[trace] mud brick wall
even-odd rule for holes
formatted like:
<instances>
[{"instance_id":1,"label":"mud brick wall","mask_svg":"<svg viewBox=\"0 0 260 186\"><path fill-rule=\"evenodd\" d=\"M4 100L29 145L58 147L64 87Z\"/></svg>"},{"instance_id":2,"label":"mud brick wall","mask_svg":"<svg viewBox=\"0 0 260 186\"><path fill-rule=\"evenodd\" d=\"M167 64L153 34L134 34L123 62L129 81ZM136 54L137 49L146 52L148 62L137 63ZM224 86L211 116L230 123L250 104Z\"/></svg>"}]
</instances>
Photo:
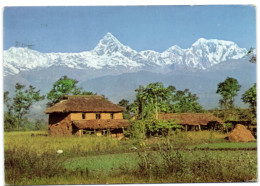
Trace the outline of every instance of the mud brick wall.
<instances>
[{"instance_id":1,"label":"mud brick wall","mask_svg":"<svg viewBox=\"0 0 260 186\"><path fill-rule=\"evenodd\" d=\"M53 136L61 136L72 135L72 131L73 131L71 123L71 119L70 114L66 113L53 113L49 115L49 134Z\"/></svg>"}]
</instances>

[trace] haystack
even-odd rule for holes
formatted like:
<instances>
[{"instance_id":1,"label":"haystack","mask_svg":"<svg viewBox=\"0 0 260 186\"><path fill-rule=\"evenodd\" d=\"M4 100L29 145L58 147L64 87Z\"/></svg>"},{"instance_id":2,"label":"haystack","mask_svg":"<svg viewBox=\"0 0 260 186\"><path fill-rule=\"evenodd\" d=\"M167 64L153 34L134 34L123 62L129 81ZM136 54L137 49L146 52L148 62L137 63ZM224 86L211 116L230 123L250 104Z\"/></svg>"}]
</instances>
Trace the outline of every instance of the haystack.
<instances>
[{"instance_id":1,"label":"haystack","mask_svg":"<svg viewBox=\"0 0 260 186\"><path fill-rule=\"evenodd\" d=\"M255 139L250 130L246 129L247 128L243 125L239 124L238 123L228 136L228 140L234 142L244 142L255 141Z\"/></svg>"}]
</instances>

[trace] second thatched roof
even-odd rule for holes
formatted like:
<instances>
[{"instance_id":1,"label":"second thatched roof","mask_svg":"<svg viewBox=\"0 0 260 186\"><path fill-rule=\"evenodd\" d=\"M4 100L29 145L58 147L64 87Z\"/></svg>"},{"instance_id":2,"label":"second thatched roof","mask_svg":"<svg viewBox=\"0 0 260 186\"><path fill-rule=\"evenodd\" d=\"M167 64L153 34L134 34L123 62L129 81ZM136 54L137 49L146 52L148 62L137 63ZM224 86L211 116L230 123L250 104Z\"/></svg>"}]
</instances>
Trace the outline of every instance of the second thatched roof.
<instances>
[{"instance_id":1,"label":"second thatched roof","mask_svg":"<svg viewBox=\"0 0 260 186\"><path fill-rule=\"evenodd\" d=\"M92 95L87 95L85 96L66 96L64 100L62 100L58 103L51 107L45 110L45 114L48 114L56 112L60 113L79 112L114 112L114 113L118 112L122 112L126 109L118 105L114 104L102 96Z\"/></svg>"},{"instance_id":2,"label":"second thatched roof","mask_svg":"<svg viewBox=\"0 0 260 186\"><path fill-rule=\"evenodd\" d=\"M178 114L174 113L168 113L166 114L159 114L159 119L165 120L174 119L178 124L187 125L206 125L209 123L214 122L218 123L223 124L223 121L220 119L211 114L199 113L182 113Z\"/></svg>"}]
</instances>

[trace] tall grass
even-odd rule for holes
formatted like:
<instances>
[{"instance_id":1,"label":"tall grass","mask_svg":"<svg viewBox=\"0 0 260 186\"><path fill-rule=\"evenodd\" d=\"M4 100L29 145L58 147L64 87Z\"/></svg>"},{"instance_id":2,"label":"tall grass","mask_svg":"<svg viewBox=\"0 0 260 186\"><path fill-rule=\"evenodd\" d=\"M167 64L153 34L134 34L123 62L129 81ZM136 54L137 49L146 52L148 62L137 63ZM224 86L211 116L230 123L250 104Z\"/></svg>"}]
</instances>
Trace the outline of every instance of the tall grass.
<instances>
[{"instance_id":1,"label":"tall grass","mask_svg":"<svg viewBox=\"0 0 260 186\"><path fill-rule=\"evenodd\" d=\"M77 172L69 171L64 168L63 164L66 159L66 156L51 153L45 152L39 155L35 152L31 152L27 149L21 148L15 148L6 150L5 151L5 159L4 163L5 167L5 179L7 183L15 185L20 184L27 184L27 180L32 180L46 178L51 178L57 176L69 176Z\"/></svg>"},{"instance_id":2,"label":"tall grass","mask_svg":"<svg viewBox=\"0 0 260 186\"><path fill-rule=\"evenodd\" d=\"M69 154L74 156L77 155L81 155L93 153L114 152L127 148L127 142L120 142L119 140L108 137L77 137L73 136L65 137L38 136L36 134L44 134L39 132L32 136L30 132L14 132L10 133L5 133L4 138L5 149L12 149L16 147L22 147L32 152L36 152L37 154L41 154L47 151L55 154L58 149L62 149L65 154Z\"/></svg>"},{"instance_id":3,"label":"tall grass","mask_svg":"<svg viewBox=\"0 0 260 186\"><path fill-rule=\"evenodd\" d=\"M256 181L257 177L257 160L255 151L248 152L242 151L231 152L227 151L188 151L174 150L172 144L167 143L156 152L143 152L139 153L140 163L138 164L139 168L136 173L137 176L145 177L148 183L153 183L158 181L165 182L181 183L186 182L186 183L201 182L246 182L254 180Z\"/></svg>"},{"instance_id":4,"label":"tall grass","mask_svg":"<svg viewBox=\"0 0 260 186\"><path fill-rule=\"evenodd\" d=\"M253 180L257 179L257 155L256 151L193 151L184 147L194 146L205 143L223 142L224 135L217 132L202 131L200 132L186 132L174 133L167 137L155 137L144 139L130 139L126 141L122 141L105 137L58 137L42 136L43 132L34 132L35 136L31 136L31 132L9 132L4 134L5 164L5 175L6 183L11 184L27 184L31 185L42 184L94 184L117 183L139 183L194 182L232 182ZM65 153L59 155L55 153L58 149L62 149Z\"/></svg>"}]
</instances>

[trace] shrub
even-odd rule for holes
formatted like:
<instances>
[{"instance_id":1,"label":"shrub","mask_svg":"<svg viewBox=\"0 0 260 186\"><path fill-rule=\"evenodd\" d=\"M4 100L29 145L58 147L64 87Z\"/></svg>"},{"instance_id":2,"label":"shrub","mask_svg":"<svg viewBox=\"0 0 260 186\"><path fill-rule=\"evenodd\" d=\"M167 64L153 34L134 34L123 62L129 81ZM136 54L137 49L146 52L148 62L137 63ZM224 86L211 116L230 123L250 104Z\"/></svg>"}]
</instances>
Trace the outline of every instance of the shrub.
<instances>
[{"instance_id":1,"label":"shrub","mask_svg":"<svg viewBox=\"0 0 260 186\"><path fill-rule=\"evenodd\" d=\"M136 138L144 138L146 133L146 131L145 122L142 120L137 120L135 121L131 121L130 128L129 132L131 137Z\"/></svg>"},{"instance_id":2,"label":"shrub","mask_svg":"<svg viewBox=\"0 0 260 186\"><path fill-rule=\"evenodd\" d=\"M14 149L5 150L5 162L4 160L5 168L5 179L8 184L26 184L27 181L33 179L46 178L50 178L58 176L64 176L72 174L74 172L66 170L63 166L63 164L66 159L63 155L52 154L45 152L39 155L35 152L31 152L27 149L21 148L12 148Z\"/></svg>"},{"instance_id":3,"label":"shrub","mask_svg":"<svg viewBox=\"0 0 260 186\"><path fill-rule=\"evenodd\" d=\"M227 152L219 151L187 151L177 150L173 148L174 146L169 141L159 146L158 152L149 152L145 151L138 154L139 160L137 175L140 177L146 177L149 183L160 180L169 180L174 183L183 182L189 183L194 182L246 182L257 178L257 160L255 156L251 153L240 151L234 152L231 154L228 150Z\"/></svg>"},{"instance_id":4,"label":"shrub","mask_svg":"<svg viewBox=\"0 0 260 186\"><path fill-rule=\"evenodd\" d=\"M174 131L183 129L183 126L181 125L176 124L175 121L171 120L165 121L153 119L148 119L144 120L131 121L130 132L130 136L134 137L135 138L144 138L146 135L147 137L154 136L159 136L157 135L168 136L170 132L170 131L174 130L176 130Z\"/></svg>"}]
</instances>

